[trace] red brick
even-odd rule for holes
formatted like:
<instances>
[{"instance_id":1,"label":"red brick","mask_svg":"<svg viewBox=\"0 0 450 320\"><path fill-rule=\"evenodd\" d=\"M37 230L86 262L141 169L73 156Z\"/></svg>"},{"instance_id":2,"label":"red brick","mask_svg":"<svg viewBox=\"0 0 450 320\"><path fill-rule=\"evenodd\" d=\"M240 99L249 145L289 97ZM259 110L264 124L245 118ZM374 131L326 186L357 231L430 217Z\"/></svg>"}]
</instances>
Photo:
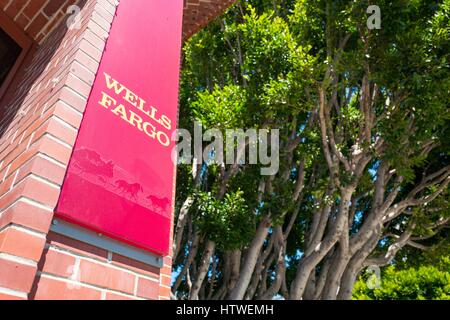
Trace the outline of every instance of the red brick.
<instances>
[{"instance_id":1,"label":"red brick","mask_svg":"<svg viewBox=\"0 0 450 320\"><path fill-rule=\"evenodd\" d=\"M69 88L65 87L61 89L59 98L70 106L74 108L80 112L83 113L85 109L87 101L87 99L82 97L83 96L79 95L74 91Z\"/></svg>"},{"instance_id":2,"label":"red brick","mask_svg":"<svg viewBox=\"0 0 450 320\"><path fill-rule=\"evenodd\" d=\"M67 123L73 127L78 128L80 127L82 116L74 110L65 104L61 101L58 101L54 107L53 114Z\"/></svg>"},{"instance_id":3,"label":"red brick","mask_svg":"<svg viewBox=\"0 0 450 320\"><path fill-rule=\"evenodd\" d=\"M110 14L112 15L115 13L116 9L115 5L114 3L116 2L109 0L98 0L98 3L95 8L97 11L97 9L99 6L105 10Z\"/></svg>"},{"instance_id":4,"label":"red brick","mask_svg":"<svg viewBox=\"0 0 450 320\"><path fill-rule=\"evenodd\" d=\"M0 301L11 300L11 301L14 300L27 300L25 299L24 298L12 295L9 295L4 293L0 293Z\"/></svg>"},{"instance_id":5,"label":"red brick","mask_svg":"<svg viewBox=\"0 0 450 320\"><path fill-rule=\"evenodd\" d=\"M172 263L172 259L169 257L164 257L163 260L164 265L170 265L171 267Z\"/></svg>"},{"instance_id":6,"label":"red brick","mask_svg":"<svg viewBox=\"0 0 450 320\"><path fill-rule=\"evenodd\" d=\"M40 14L36 17L35 17L33 21L27 29L27 31L33 38L37 36L42 30L48 22L49 20L42 14ZM50 3L52 2L51 0Z\"/></svg>"},{"instance_id":7,"label":"red brick","mask_svg":"<svg viewBox=\"0 0 450 320\"><path fill-rule=\"evenodd\" d=\"M157 268L153 266L122 256L117 254L113 254L112 261L114 265L124 268L128 269L134 272L139 273L148 277L154 278L155 280L159 280L159 275L160 269Z\"/></svg>"},{"instance_id":8,"label":"red brick","mask_svg":"<svg viewBox=\"0 0 450 320\"><path fill-rule=\"evenodd\" d=\"M99 65L99 63L87 55L87 54L82 51L77 51L77 52L74 57L74 60L78 62L88 69L90 71L93 73L96 73L98 69Z\"/></svg>"},{"instance_id":9,"label":"red brick","mask_svg":"<svg viewBox=\"0 0 450 320\"><path fill-rule=\"evenodd\" d=\"M29 292L32 286L33 282L36 272L37 268L35 267L7 260L0 259L0 287L6 288L23 292Z\"/></svg>"},{"instance_id":10,"label":"red brick","mask_svg":"<svg viewBox=\"0 0 450 320\"><path fill-rule=\"evenodd\" d=\"M51 0L44 9L44 13L49 17L55 14L63 5L65 1L66 0Z\"/></svg>"},{"instance_id":11,"label":"red brick","mask_svg":"<svg viewBox=\"0 0 450 320\"><path fill-rule=\"evenodd\" d=\"M81 281L87 283L109 289L126 293L133 293L134 289L135 277L133 274L127 272L103 265L85 260L80 261L80 277Z\"/></svg>"},{"instance_id":12,"label":"red brick","mask_svg":"<svg viewBox=\"0 0 450 320\"><path fill-rule=\"evenodd\" d=\"M31 20L42 7L45 4L46 0L33 0L28 3L27 7L23 10L23 14L25 14Z\"/></svg>"},{"instance_id":13,"label":"red brick","mask_svg":"<svg viewBox=\"0 0 450 320\"><path fill-rule=\"evenodd\" d=\"M78 78L82 80L86 83L92 85L95 79L95 74L88 69L80 63L76 61L71 65L70 72L73 74Z\"/></svg>"},{"instance_id":14,"label":"red brick","mask_svg":"<svg viewBox=\"0 0 450 320\"><path fill-rule=\"evenodd\" d=\"M97 61L100 61L103 52L96 48L86 40L82 40L80 43L80 49L86 53L92 58Z\"/></svg>"},{"instance_id":15,"label":"red brick","mask_svg":"<svg viewBox=\"0 0 450 320\"><path fill-rule=\"evenodd\" d=\"M21 14L17 17L16 22L22 29L26 29L25 28L30 22L30 21L25 15Z\"/></svg>"},{"instance_id":16,"label":"red brick","mask_svg":"<svg viewBox=\"0 0 450 320\"><path fill-rule=\"evenodd\" d=\"M159 291L159 296L161 297L170 298L171 294L171 289L169 288L164 287L160 286Z\"/></svg>"},{"instance_id":17,"label":"red brick","mask_svg":"<svg viewBox=\"0 0 450 320\"><path fill-rule=\"evenodd\" d=\"M14 224L28 227L35 230L40 232L47 233L49 229L53 215L52 213L46 210L40 208L28 203L20 201L13 206L6 210L0 217L0 228L2 228L8 224Z\"/></svg>"},{"instance_id":18,"label":"red brick","mask_svg":"<svg viewBox=\"0 0 450 320\"><path fill-rule=\"evenodd\" d=\"M101 291L92 288L81 286L61 280L56 280L42 276L37 279L36 283L36 287L31 298L38 300L101 300Z\"/></svg>"},{"instance_id":19,"label":"red brick","mask_svg":"<svg viewBox=\"0 0 450 320\"><path fill-rule=\"evenodd\" d=\"M65 14L62 12L58 12L56 15L52 16L52 20L48 23L43 31L43 33L47 34L51 32L61 20L64 16Z\"/></svg>"},{"instance_id":20,"label":"red brick","mask_svg":"<svg viewBox=\"0 0 450 320\"><path fill-rule=\"evenodd\" d=\"M50 138L46 135L39 141L39 145L35 147L42 153L64 164L68 164L71 156L72 150L65 146Z\"/></svg>"},{"instance_id":21,"label":"red brick","mask_svg":"<svg viewBox=\"0 0 450 320\"><path fill-rule=\"evenodd\" d=\"M172 281L170 276L161 275L160 280L161 278L161 284L167 286L171 286Z\"/></svg>"},{"instance_id":22,"label":"red brick","mask_svg":"<svg viewBox=\"0 0 450 320\"><path fill-rule=\"evenodd\" d=\"M136 298L132 298L128 296L121 295L108 292L106 294L106 300L137 300Z\"/></svg>"},{"instance_id":23,"label":"red brick","mask_svg":"<svg viewBox=\"0 0 450 320\"><path fill-rule=\"evenodd\" d=\"M20 168L19 174L17 176L17 181L21 181L24 177L30 173L32 173L40 177L59 185L62 185L63 180L65 176L66 170L62 167L54 163L40 155L37 155L24 165L24 166Z\"/></svg>"},{"instance_id":24,"label":"red brick","mask_svg":"<svg viewBox=\"0 0 450 320\"><path fill-rule=\"evenodd\" d=\"M73 75L69 74L65 82L66 85L79 94L87 99L90 93L91 89L91 85L89 85L77 78Z\"/></svg>"},{"instance_id":25,"label":"red brick","mask_svg":"<svg viewBox=\"0 0 450 320\"><path fill-rule=\"evenodd\" d=\"M157 300L159 297L159 283L154 281L151 281L147 279L143 278L139 278L138 280L137 295L140 297L153 300Z\"/></svg>"},{"instance_id":26,"label":"red brick","mask_svg":"<svg viewBox=\"0 0 450 320\"><path fill-rule=\"evenodd\" d=\"M39 261L41 257L44 247L45 243L45 239L13 228L5 228L0 234L0 252L5 253L35 261Z\"/></svg>"},{"instance_id":27,"label":"red brick","mask_svg":"<svg viewBox=\"0 0 450 320\"><path fill-rule=\"evenodd\" d=\"M38 131L43 131L52 135L60 140L65 143L72 145L74 144L76 139L77 133L75 130L68 127L57 120L54 117L51 119L43 126L36 132L36 136L38 136Z\"/></svg>"},{"instance_id":28,"label":"red brick","mask_svg":"<svg viewBox=\"0 0 450 320\"><path fill-rule=\"evenodd\" d=\"M84 38L91 43L94 47L103 52L105 47L106 42L105 41L102 37L102 35L97 35L89 29L87 29L85 34ZM106 34L105 30L102 34Z\"/></svg>"},{"instance_id":29,"label":"red brick","mask_svg":"<svg viewBox=\"0 0 450 320\"><path fill-rule=\"evenodd\" d=\"M11 3L8 7L6 11L6 12L11 18L15 18L20 11L22 7L26 4L27 0L15 0L11 2Z\"/></svg>"},{"instance_id":30,"label":"red brick","mask_svg":"<svg viewBox=\"0 0 450 320\"><path fill-rule=\"evenodd\" d=\"M0 195L1 196L10 190L14 181L14 171L12 175L11 176L8 172L8 178L5 179L2 183L0 179ZM5 172L2 172L2 175L0 175L0 177L6 174L6 170L9 170L6 168L5 167Z\"/></svg>"},{"instance_id":31,"label":"red brick","mask_svg":"<svg viewBox=\"0 0 450 320\"><path fill-rule=\"evenodd\" d=\"M30 199L45 205L51 208L55 207L59 196L60 190L47 184L37 180L30 176L23 180L20 184L15 187L7 194L0 198L0 210L8 207L22 197Z\"/></svg>"},{"instance_id":32,"label":"red brick","mask_svg":"<svg viewBox=\"0 0 450 320\"><path fill-rule=\"evenodd\" d=\"M163 266L162 270L161 268L160 271L161 274L170 275L172 274L172 268L167 266Z\"/></svg>"},{"instance_id":33,"label":"red brick","mask_svg":"<svg viewBox=\"0 0 450 320\"><path fill-rule=\"evenodd\" d=\"M75 257L67 254L62 253L50 248L45 250L40 262L39 261L38 268L39 270L45 273L63 277L68 278L73 274L75 262Z\"/></svg>"},{"instance_id":34,"label":"red brick","mask_svg":"<svg viewBox=\"0 0 450 320\"><path fill-rule=\"evenodd\" d=\"M55 187L51 186L46 183L40 181L33 177L28 176L18 185L14 187L13 192L11 192L4 197L0 199L0 207L2 207L1 204L4 200L10 203L12 203L7 199L16 200L17 193L18 194L46 205L50 207L55 207L60 193L60 190Z\"/></svg>"},{"instance_id":35,"label":"red brick","mask_svg":"<svg viewBox=\"0 0 450 320\"><path fill-rule=\"evenodd\" d=\"M108 33L107 31L111 28L111 24L106 21L101 17L94 11L92 14L92 18L91 19L88 23L87 25L89 30L91 30L98 38L102 39L106 38L105 37ZM95 42L91 44L95 45ZM102 49L99 50L103 51Z\"/></svg>"},{"instance_id":36,"label":"red brick","mask_svg":"<svg viewBox=\"0 0 450 320\"><path fill-rule=\"evenodd\" d=\"M109 7L111 11L113 10L112 7L112 5L107 5L103 2L99 1L95 8L95 12L96 12L104 19L110 23L112 22L114 17L113 16L107 9L106 7Z\"/></svg>"},{"instance_id":37,"label":"red brick","mask_svg":"<svg viewBox=\"0 0 450 320\"><path fill-rule=\"evenodd\" d=\"M0 0L0 8L2 8L6 7L7 4L9 4L10 0Z\"/></svg>"},{"instance_id":38,"label":"red brick","mask_svg":"<svg viewBox=\"0 0 450 320\"><path fill-rule=\"evenodd\" d=\"M20 152L20 147L10 156L4 160L8 164L0 174L1 175L7 174L9 177L13 176L16 170L21 169L20 178L15 180L15 184L19 183L23 178L30 173L30 169L29 165L33 157L40 153L49 157L63 164L68 164L72 150L67 146L62 144L51 137L46 133L42 131L40 138L33 142L29 149L25 150L20 154L16 156L13 160L9 159L15 156L16 152ZM57 182L61 175L60 170L58 175L58 172L52 173L47 172L44 176L55 177ZM11 187L7 184L6 184L0 188L0 196ZM24 165L28 167L24 169ZM52 170L52 167L48 168Z\"/></svg>"}]
</instances>

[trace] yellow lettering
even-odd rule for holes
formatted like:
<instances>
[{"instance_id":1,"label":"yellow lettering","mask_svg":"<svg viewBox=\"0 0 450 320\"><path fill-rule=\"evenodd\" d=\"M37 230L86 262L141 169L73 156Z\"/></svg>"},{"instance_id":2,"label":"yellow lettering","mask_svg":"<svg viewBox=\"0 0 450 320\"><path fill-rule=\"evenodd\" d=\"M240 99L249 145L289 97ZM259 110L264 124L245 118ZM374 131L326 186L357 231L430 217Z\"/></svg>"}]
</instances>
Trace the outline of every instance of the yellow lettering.
<instances>
[{"instance_id":1,"label":"yellow lettering","mask_svg":"<svg viewBox=\"0 0 450 320\"><path fill-rule=\"evenodd\" d=\"M125 107L121 104L118 106L113 110L111 110L112 112L118 116L121 116L123 120L129 122L126 111Z\"/></svg>"},{"instance_id":2,"label":"yellow lettering","mask_svg":"<svg viewBox=\"0 0 450 320\"><path fill-rule=\"evenodd\" d=\"M160 124L161 124L161 120L156 117L156 114L158 110L155 107L151 106L150 107L151 113L149 115L153 120Z\"/></svg>"},{"instance_id":3,"label":"yellow lettering","mask_svg":"<svg viewBox=\"0 0 450 320\"><path fill-rule=\"evenodd\" d=\"M126 89L126 93L125 94L124 99L132 105L136 107L137 107L137 102L138 98L137 95L136 95L130 91L131 90Z\"/></svg>"},{"instance_id":4,"label":"yellow lettering","mask_svg":"<svg viewBox=\"0 0 450 320\"><path fill-rule=\"evenodd\" d=\"M130 110L130 118L129 123L136 127L141 131L143 131L142 124L143 120L142 117L141 117Z\"/></svg>"},{"instance_id":5,"label":"yellow lettering","mask_svg":"<svg viewBox=\"0 0 450 320\"><path fill-rule=\"evenodd\" d=\"M102 93L102 97L100 101L99 100L99 104L107 109L109 109L110 106L111 108L111 103L113 102L115 106L117 103L118 102L107 94L103 92Z\"/></svg>"},{"instance_id":6,"label":"yellow lettering","mask_svg":"<svg viewBox=\"0 0 450 320\"><path fill-rule=\"evenodd\" d=\"M139 98L140 103L139 104L137 107L138 109L148 116L151 117L150 113L148 112L150 111L145 110L145 104L146 102L141 98Z\"/></svg>"},{"instance_id":7,"label":"yellow lettering","mask_svg":"<svg viewBox=\"0 0 450 320\"><path fill-rule=\"evenodd\" d=\"M109 90L114 89L115 93L118 95L120 95L123 90L127 90L127 88L122 85L117 81L113 79L112 78L111 76L106 73L104 73L106 81L106 84Z\"/></svg>"},{"instance_id":8,"label":"yellow lettering","mask_svg":"<svg viewBox=\"0 0 450 320\"><path fill-rule=\"evenodd\" d=\"M164 146L168 147L170 144L170 140L168 136L164 132L160 131L157 134L157 138L160 143Z\"/></svg>"},{"instance_id":9,"label":"yellow lettering","mask_svg":"<svg viewBox=\"0 0 450 320\"><path fill-rule=\"evenodd\" d=\"M147 122L146 121L143 125L143 130L150 138L154 139L156 135L156 128L151 124ZM151 127L151 131L148 130L148 127Z\"/></svg>"},{"instance_id":10,"label":"yellow lettering","mask_svg":"<svg viewBox=\"0 0 450 320\"><path fill-rule=\"evenodd\" d=\"M153 124L144 120L143 117L128 109L122 104L117 105L118 101L105 92L101 92L102 96L99 103L103 108L110 109L115 115L119 116L130 124L146 134L149 138L156 139L162 145L166 147L170 146L170 138L165 132L157 130ZM106 73L104 72L107 88L119 96L129 104L135 107L151 119L168 130L172 130L172 120L164 114L158 119L158 109L153 106L146 108L146 101L144 100Z\"/></svg>"},{"instance_id":11,"label":"yellow lettering","mask_svg":"<svg viewBox=\"0 0 450 320\"><path fill-rule=\"evenodd\" d=\"M172 126L171 120L166 116L164 114L161 118L161 123L166 129L171 130Z\"/></svg>"}]
</instances>

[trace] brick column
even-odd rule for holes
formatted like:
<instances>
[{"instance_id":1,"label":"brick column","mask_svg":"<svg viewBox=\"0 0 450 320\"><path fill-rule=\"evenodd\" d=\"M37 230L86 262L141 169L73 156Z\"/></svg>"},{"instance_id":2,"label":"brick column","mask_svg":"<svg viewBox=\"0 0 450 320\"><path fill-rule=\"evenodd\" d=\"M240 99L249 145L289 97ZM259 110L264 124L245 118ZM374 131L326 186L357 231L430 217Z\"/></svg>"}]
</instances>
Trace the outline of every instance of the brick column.
<instances>
[{"instance_id":1,"label":"brick column","mask_svg":"<svg viewBox=\"0 0 450 320\"><path fill-rule=\"evenodd\" d=\"M68 163L86 104L98 67L116 9L116 0L86 0L79 3L82 8L80 29L68 30L65 21L61 23L44 39L45 33L31 30L42 42L28 60L20 81L16 83L15 90L6 104L6 113L0 122L0 299L28 299L37 275L38 263L42 258L46 243L53 240L48 238L49 229ZM60 4L69 1L52 1ZM88 294L86 298L98 298Z\"/></svg>"}]
</instances>

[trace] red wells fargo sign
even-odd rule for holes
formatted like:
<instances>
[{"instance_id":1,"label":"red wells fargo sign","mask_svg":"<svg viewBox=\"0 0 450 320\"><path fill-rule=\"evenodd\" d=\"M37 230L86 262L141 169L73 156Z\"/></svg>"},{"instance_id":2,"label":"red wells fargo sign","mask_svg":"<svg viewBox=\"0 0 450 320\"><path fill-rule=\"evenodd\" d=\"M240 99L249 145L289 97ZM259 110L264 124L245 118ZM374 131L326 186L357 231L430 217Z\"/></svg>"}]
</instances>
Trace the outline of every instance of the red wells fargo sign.
<instances>
[{"instance_id":1,"label":"red wells fargo sign","mask_svg":"<svg viewBox=\"0 0 450 320\"><path fill-rule=\"evenodd\" d=\"M96 77L63 186L56 212L59 217L92 230L161 255L167 255L169 248L174 192L175 166L170 157L174 142L170 139L176 127L178 99L179 69L182 28L183 0L122 0L118 8L100 66Z\"/></svg>"}]
</instances>

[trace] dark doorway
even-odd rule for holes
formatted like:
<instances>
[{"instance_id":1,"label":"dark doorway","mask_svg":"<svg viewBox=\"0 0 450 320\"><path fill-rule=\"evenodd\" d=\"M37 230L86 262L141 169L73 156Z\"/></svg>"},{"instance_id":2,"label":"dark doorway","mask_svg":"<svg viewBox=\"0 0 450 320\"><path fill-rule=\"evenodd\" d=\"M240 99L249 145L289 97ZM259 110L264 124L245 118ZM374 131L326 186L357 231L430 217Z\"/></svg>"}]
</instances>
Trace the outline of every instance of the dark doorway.
<instances>
[{"instance_id":1,"label":"dark doorway","mask_svg":"<svg viewBox=\"0 0 450 320\"><path fill-rule=\"evenodd\" d=\"M2 86L12 68L14 66L22 51L22 48L4 31L0 28L0 87Z\"/></svg>"}]
</instances>

